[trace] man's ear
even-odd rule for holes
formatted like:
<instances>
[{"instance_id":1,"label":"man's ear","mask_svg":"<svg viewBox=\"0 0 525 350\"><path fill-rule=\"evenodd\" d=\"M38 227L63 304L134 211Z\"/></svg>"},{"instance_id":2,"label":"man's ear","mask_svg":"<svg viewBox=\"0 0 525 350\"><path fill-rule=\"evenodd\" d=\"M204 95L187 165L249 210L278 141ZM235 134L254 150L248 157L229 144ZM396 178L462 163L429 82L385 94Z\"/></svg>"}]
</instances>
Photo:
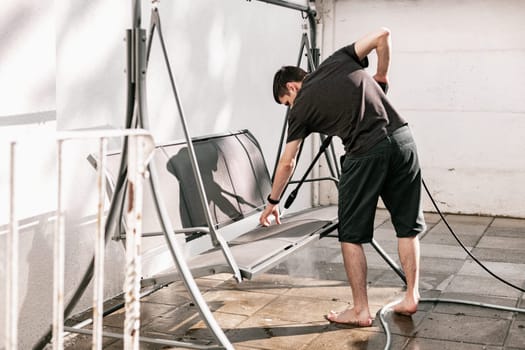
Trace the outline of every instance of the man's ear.
<instances>
[{"instance_id":1,"label":"man's ear","mask_svg":"<svg viewBox=\"0 0 525 350\"><path fill-rule=\"evenodd\" d=\"M286 85L286 89L288 90L288 94L293 91L294 93L296 89L296 84L295 86L294 82L287 82Z\"/></svg>"}]
</instances>

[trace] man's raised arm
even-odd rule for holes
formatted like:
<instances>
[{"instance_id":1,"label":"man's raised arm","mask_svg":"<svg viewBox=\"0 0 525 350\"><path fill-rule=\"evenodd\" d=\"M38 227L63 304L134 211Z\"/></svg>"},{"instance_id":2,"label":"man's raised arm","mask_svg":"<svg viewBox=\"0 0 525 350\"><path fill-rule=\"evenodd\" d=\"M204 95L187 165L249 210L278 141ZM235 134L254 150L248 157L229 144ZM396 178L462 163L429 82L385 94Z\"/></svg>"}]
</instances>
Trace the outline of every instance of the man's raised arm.
<instances>
[{"instance_id":1,"label":"man's raised arm","mask_svg":"<svg viewBox=\"0 0 525 350\"><path fill-rule=\"evenodd\" d=\"M368 34L355 42L355 50L358 57L362 59L368 55L372 50L376 51L378 59L377 66L377 71L374 78L377 82L388 83L388 72L390 64L390 55L391 47L390 30L387 28L380 28L378 30Z\"/></svg>"}]
</instances>

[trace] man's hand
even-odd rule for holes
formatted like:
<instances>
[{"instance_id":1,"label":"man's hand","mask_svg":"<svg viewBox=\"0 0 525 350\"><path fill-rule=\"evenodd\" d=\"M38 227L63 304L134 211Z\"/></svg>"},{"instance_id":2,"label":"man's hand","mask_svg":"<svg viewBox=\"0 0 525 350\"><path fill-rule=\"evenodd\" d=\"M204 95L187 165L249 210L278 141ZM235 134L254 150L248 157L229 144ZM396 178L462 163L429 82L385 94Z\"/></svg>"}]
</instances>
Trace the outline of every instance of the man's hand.
<instances>
[{"instance_id":1,"label":"man's hand","mask_svg":"<svg viewBox=\"0 0 525 350\"><path fill-rule=\"evenodd\" d=\"M259 221L261 225L266 227L270 226L271 222L269 216L273 215L277 224L281 224L280 217L279 209L278 205L267 204L265 208L260 217Z\"/></svg>"},{"instance_id":2,"label":"man's hand","mask_svg":"<svg viewBox=\"0 0 525 350\"><path fill-rule=\"evenodd\" d=\"M381 76L378 74L377 74L373 76L374 79L378 84L386 95L388 91L389 88L388 79L386 76Z\"/></svg>"}]
</instances>

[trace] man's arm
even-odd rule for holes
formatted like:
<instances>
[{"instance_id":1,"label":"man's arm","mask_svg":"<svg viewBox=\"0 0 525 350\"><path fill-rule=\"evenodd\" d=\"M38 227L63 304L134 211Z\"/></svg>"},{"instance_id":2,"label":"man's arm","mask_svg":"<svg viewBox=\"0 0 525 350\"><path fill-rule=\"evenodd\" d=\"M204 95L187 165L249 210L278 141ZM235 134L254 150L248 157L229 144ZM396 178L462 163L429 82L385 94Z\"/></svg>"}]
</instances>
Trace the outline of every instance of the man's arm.
<instances>
[{"instance_id":1,"label":"man's arm","mask_svg":"<svg viewBox=\"0 0 525 350\"><path fill-rule=\"evenodd\" d=\"M390 64L391 41L390 36L390 30L386 28L382 28L367 35L355 42L355 50L358 57L362 59L368 55L372 50L376 50L377 56L378 57L377 70L376 74L374 75L374 79L379 82L388 83L388 72Z\"/></svg>"},{"instance_id":2,"label":"man's arm","mask_svg":"<svg viewBox=\"0 0 525 350\"><path fill-rule=\"evenodd\" d=\"M295 167L296 159L302 140L294 140L286 144L285 149L279 161L273 183L270 198L274 200L279 200L292 174ZM274 215L276 223L280 224L279 211L278 205L275 205L268 203L260 217L259 221L262 226L269 226L270 224L269 215Z\"/></svg>"}]
</instances>

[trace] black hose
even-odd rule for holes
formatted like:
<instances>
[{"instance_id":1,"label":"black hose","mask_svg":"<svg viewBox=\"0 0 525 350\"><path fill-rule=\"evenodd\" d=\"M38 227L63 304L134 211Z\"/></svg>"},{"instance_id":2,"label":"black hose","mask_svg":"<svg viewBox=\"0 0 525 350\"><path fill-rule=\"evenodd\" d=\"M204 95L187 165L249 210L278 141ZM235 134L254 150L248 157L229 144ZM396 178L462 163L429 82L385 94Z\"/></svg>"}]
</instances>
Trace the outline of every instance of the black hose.
<instances>
[{"instance_id":1,"label":"black hose","mask_svg":"<svg viewBox=\"0 0 525 350\"><path fill-rule=\"evenodd\" d=\"M525 313L525 309L516 308L483 303L473 301L469 301L453 299L427 298L422 298L419 302L429 302L438 303L440 302L457 304L487 308L512 312ZM379 312L379 316L380 322L383 327L385 331L386 339L384 350L389 350L391 345L391 334L390 329L386 320L385 319L385 314L390 311L392 306L398 303L398 301L395 301L388 304L381 308Z\"/></svg>"},{"instance_id":2,"label":"black hose","mask_svg":"<svg viewBox=\"0 0 525 350\"><path fill-rule=\"evenodd\" d=\"M423 186L438 214L452 235L463 249L474 261L488 273L495 278L505 284L522 292L525 292L525 290L509 282L495 274L473 255L466 247L457 235L447 221L436 203L424 181L422 179ZM481 307L521 313L525 313L525 309L515 308L477 302L453 299L427 298L421 298L419 302L441 302L458 304ZM379 314L380 322L385 331L386 339L384 350L389 350L391 343L391 333L388 324L385 319L386 312L390 311L392 306L398 303L397 300L386 305L380 309Z\"/></svg>"},{"instance_id":3,"label":"black hose","mask_svg":"<svg viewBox=\"0 0 525 350\"><path fill-rule=\"evenodd\" d=\"M451 227L440 210L430 192L423 179L422 181L423 185L433 205L446 226L452 235L467 254L481 267L488 273L495 278L501 282L521 292L525 292L525 289L519 287L505 280L494 273L488 268L478 259L469 251L457 235Z\"/></svg>"}]
</instances>

